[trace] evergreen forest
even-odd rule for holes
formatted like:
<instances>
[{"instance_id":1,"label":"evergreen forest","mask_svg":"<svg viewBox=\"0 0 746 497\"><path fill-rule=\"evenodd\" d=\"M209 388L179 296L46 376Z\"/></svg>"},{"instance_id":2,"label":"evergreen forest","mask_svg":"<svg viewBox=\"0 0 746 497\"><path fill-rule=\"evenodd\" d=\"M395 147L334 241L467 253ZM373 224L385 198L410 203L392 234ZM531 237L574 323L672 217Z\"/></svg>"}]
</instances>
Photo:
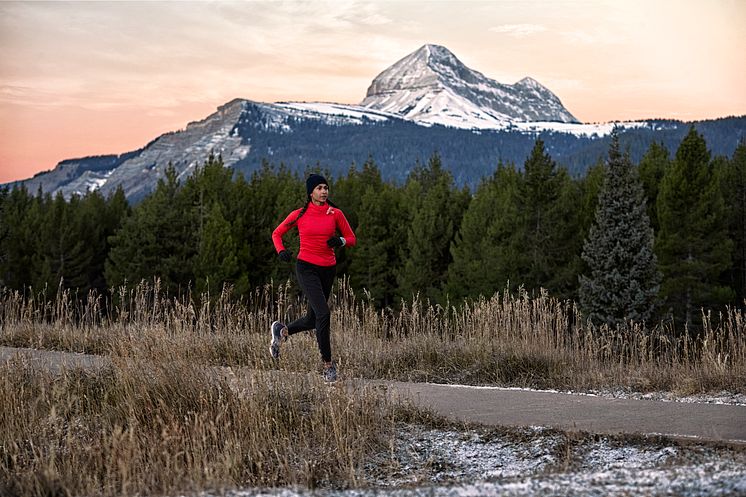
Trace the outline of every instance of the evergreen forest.
<instances>
[{"instance_id":1,"label":"evergreen forest","mask_svg":"<svg viewBox=\"0 0 746 497\"><path fill-rule=\"evenodd\" d=\"M578 178L552 159L539 137L524 164L500 163L474 188L459 185L436 153L425 163L401 165L408 173L405 182L385 181L374 159L351 165L344 176L313 169L330 180L330 198L343 210L358 238L357 246L338 250L337 274L379 308L397 308L415 298L446 306L504 291L546 292L560 299L576 301L587 318L599 324L619 325L627 320L674 323L678 329L699 323L702 310L718 313L728 307L746 306L746 142L741 142L730 157L712 156L703 135L692 126L672 154L663 143L653 142L635 163L614 132L604 159ZM247 178L224 166L220 156L211 156L187 179L180 183L172 167L153 192L136 205L130 205L121 189L106 198L96 191L69 199L19 187L0 189L0 290L55 294L61 287L85 296L92 290L101 294L157 278L162 289L171 294L219 295L226 283L239 298L270 282L293 281L293 266L277 259L271 240L272 230L293 210L305 204L304 177L282 165L265 163ZM298 251L297 230L285 236L285 245L296 255Z\"/></svg>"}]
</instances>

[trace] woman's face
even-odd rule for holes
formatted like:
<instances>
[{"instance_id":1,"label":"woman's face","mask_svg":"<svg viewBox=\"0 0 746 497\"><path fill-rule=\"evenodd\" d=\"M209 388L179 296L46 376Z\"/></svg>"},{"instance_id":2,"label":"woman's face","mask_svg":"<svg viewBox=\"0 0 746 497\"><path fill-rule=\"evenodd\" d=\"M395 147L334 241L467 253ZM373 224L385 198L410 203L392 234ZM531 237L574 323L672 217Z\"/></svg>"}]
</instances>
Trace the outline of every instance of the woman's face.
<instances>
[{"instance_id":1,"label":"woman's face","mask_svg":"<svg viewBox=\"0 0 746 497\"><path fill-rule=\"evenodd\" d=\"M314 189L311 194L311 198L314 203L318 205L325 203L328 197L329 187L327 184L318 184Z\"/></svg>"}]
</instances>

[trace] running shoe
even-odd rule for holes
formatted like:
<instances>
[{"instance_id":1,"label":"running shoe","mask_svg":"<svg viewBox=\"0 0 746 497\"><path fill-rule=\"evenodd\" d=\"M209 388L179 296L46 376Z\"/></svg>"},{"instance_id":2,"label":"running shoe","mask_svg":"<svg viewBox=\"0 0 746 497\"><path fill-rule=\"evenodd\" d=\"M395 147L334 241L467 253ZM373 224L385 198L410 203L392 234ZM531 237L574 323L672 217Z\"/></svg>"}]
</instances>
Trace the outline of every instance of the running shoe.
<instances>
[{"instance_id":1,"label":"running shoe","mask_svg":"<svg viewBox=\"0 0 746 497\"><path fill-rule=\"evenodd\" d=\"M323 374L324 380L329 383L332 383L337 381L337 372L336 367L334 363L333 362L330 366L325 368Z\"/></svg>"},{"instance_id":2,"label":"running shoe","mask_svg":"<svg viewBox=\"0 0 746 497\"><path fill-rule=\"evenodd\" d=\"M286 328L285 324L279 321L274 321L271 326L271 341L269 349L271 355L273 359L279 359L280 355L280 347L281 343L286 335L282 332L287 329Z\"/></svg>"}]
</instances>

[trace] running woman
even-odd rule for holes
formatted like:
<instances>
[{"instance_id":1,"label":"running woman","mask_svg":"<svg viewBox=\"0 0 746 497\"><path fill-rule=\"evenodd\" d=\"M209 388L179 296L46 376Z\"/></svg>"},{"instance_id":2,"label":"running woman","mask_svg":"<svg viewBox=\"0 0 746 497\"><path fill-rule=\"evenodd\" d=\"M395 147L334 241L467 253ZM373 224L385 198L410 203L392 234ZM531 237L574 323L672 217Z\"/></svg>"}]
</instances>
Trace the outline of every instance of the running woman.
<instances>
[{"instance_id":1,"label":"running woman","mask_svg":"<svg viewBox=\"0 0 746 497\"><path fill-rule=\"evenodd\" d=\"M284 247L282 238L293 226L297 226L300 238L300 249L296 264L296 271L298 282L309 304L307 314L287 325L279 321L272 322L270 352L273 358L278 359L280 355L280 346L289 336L302 331L315 329L318 346L324 366L324 377L329 383L337 380L336 366L332 360L330 340L330 312L327 301L330 295L336 272L335 248L355 245L356 238L343 212L328 200L329 188L327 180L321 175L311 174L306 181L307 200L305 206L290 213L286 219L273 231L272 240L279 257L284 262L292 262L292 254Z\"/></svg>"}]
</instances>

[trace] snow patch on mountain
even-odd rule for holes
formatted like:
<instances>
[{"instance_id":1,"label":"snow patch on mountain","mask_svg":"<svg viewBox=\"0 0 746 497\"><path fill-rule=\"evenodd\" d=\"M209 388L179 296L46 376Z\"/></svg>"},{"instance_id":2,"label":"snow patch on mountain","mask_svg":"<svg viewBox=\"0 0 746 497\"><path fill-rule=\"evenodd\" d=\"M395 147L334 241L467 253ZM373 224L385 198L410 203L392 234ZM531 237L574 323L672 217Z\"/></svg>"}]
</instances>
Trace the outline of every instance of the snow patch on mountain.
<instances>
[{"instance_id":1,"label":"snow patch on mountain","mask_svg":"<svg viewBox=\"0 0 746 497\"><path fill-rule=\"evenodd\" d=\"M497 129L516 130L525 133L532 133L536 134L544 132L554 132L571 134L576 136L601 137L609 135L614 128L623 129L628 129L652 127L647 121L628 121L626 122L619 122L587 124L562 123L554 122L521 122L511 123L503 128L495 128Z\"/></svg>"},{"instance_id":2,"label":"snow patch on mountain","mask_svg":"<svg viewBox=\"0 0 746 497\"><path fill-rule=\"evenodd\" d=\"M476 131L484 130L513 131L529 134L536 134L544 132L555 132L572 134L576 136L600 137L610 134L614 127L625 129L652 127L648 121L635 121L604 123L592 123L588 124L544 121L528 122L516 122L505 119L502 115L486 111L466 101L457 101L452 98L453 94L449 89L443 89L438 95L425 101L413 97L414 104L413 111L421 113L420 119L404 118L426 127L437 125ZM359 106L327 103L281 102L274 105L289 115L311 119L321 120L328 124L362 124L366 122L382 122L388 119L403 119L400 115L374 110Z\"/></svg>"},{"instance_id":3,"label":"snow patch on mountain","mask_svg":"<svg viewBox=\"0 0 746 497\"><path fill-rule=\"evenodd\" d=\"M287 111L289 115L293 115L316 119L322 119L329 124L363 124L367 121L381 122L393 118L402 118L394 114L383 112L373 111L364 107L332 103L314 102L279 102L273 105Z\"/></svg>"},{"instance_id":4,"label":"snow patch on mountain","mask_svg":"<svg viewBox=\"0 0 746 497\"><path fill-rule=\"evenodd\" d=\"M458 99L452 89L444 88L425 98L421 91L403 90L397 98L411 101L411 113L417 117L406 117L395 113L372 109L364 106L321 102L280 102L272 104L258 104L267 115L272 117L267 119L273 128L286 132L292 132L292 127L287 124L289 117L318 120L330 125L360 125L373 122L384 122L391 119L411 121L416 124L427 127L438 125L477 132L483 130L511 131L533 134L548 132L568 133L576 136L601 137L608 135L614 128L627 129L648 127L653 128L653 124L646 121L632 121L588 124L550 121L535 121L529 122L513 121L503 114L482 108L469 101ZM518 83L529 86L536 82L530 78L525 78Z\"/></svg>"}]
</instances>

